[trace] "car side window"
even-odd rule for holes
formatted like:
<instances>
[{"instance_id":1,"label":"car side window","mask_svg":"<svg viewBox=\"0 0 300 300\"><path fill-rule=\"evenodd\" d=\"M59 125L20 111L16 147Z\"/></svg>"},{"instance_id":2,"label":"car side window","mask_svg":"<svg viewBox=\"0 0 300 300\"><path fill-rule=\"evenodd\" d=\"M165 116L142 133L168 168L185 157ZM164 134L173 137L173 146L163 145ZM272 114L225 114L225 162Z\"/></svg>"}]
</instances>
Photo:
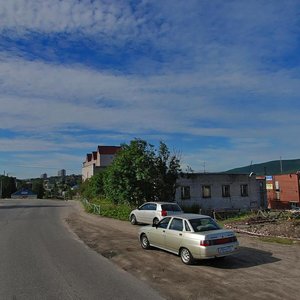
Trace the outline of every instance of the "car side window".
<instances>
[{"instance_id":1,"label":"car side window","mask_svg":"<svg viewBox=\"0 0 300 300\"><path fill-rule=\"evenodd\" d=\"M158 223L157 228L162 228L166 229L168 226L169 222L171 218L169 217L165 217L167 218L164 218Z\"/></svg>"},{"instance_id":2,"label":"car side window","mask_svg":"<svg viewBox=\"0 0 300 300\"><path fill-rule=\"evenodd\" d=\"M191 231L190 227L187 222L188 221L184 221L185 231Z\"/></svg>"},{"instance_id":3,"label":"car side window","mask_svg":"<svg viewBox=\"0 0 300 300\"><path fill-rule=\"evenodd\" d=\"M183 226L182 219L174 218L173 219L171 223L169 228L170 230L183 231Z\"/></svg>"},{"instance_id":4,"label":"car side window","mask_svg":"<svg viewBox=\"0 0 300 300\"><path fill-rule=\"evenodd\" d=\"M156 210L156 206L158 205L155 204L149 204L149 206L148 210Z\"/></svg>"},{"instance_id":5,"label":"car side window","mask_svg":"<svg viewBox=\"0 0 300 300\"><path fill-rule=\"evenodd\" d=\"M138 209L141 210L149 210L149 206L151 206L149 204L145 204L143 205Z\"/></svg>"}]
</instances>

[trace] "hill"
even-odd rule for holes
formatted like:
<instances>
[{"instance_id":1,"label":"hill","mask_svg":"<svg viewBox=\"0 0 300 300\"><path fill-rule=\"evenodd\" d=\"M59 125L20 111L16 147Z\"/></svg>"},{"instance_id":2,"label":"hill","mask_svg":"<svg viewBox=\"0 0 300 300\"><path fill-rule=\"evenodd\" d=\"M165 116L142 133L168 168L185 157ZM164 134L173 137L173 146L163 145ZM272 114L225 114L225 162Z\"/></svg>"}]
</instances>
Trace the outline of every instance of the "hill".
<instances>
[{"instance_id":1,"label":"hill","mask_svg":"<svg viewBox=\"0 0 300 300\"><path fill-rule=\"evenodd\" d=\"M279 160L271 161L263 163L258 164L254 164L242 167L232 169L225 172L225 173L244 174L248 174L252 172L253 172L258 175L266 175L285 174L294 173L300 170L300 159L295 159L291 160ZM282 173L281 170L281 164L282 166Z\"/></svg>"}]
</instances>

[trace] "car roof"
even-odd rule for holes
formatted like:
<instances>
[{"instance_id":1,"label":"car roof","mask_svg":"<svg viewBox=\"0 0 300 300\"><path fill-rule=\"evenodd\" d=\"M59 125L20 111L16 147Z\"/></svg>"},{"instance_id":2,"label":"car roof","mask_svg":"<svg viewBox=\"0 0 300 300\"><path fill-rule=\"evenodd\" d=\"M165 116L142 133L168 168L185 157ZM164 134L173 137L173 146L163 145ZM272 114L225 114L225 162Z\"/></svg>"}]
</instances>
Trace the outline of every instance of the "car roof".
<instances>
[{"instance_id":1,"label":"car roof","mask_svg":"<svg viewBox=\"0 0 300 300\"><path fill-rule=\"evenodd\" d=\"M189 213L185 213L183 214L173 215L170 217L179 218L177 217L189 220L193 219L202 218L211 218L210 216L206 215L197 214Z\"/></svg>"},{"instance_id":2,"label":"car roof","mask_svg":"<svg viewBox=\"0 0 300 300\"><path fill-rule=\"evenodd\" d=\"M152 201L154 202L146 202L141 205L148 204L158 204L162 205L165 204L169 204L174 205L172 204L177 205L179 204L175 202L156 202Z\"/></svg>"}]
</instances>

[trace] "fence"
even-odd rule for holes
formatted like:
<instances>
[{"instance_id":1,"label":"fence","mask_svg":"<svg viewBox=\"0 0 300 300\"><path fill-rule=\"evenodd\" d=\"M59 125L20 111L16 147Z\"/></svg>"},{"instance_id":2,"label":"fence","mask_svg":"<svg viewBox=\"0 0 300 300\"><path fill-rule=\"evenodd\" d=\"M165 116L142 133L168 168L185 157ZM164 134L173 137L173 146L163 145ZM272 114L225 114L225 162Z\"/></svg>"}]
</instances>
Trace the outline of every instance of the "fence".
<instances>
[{"instance_id":1,"label":"fence","mask_svg":"<svg viewBox=\"0 0 300 300\"><path fill-rule=\"evenodd\" d=\"M98 205L91 203L86 199L83 199L82 201L84 205L88 208L88 210L92 211L92 213L100 215L101 214L101 210L100 205Z\"/></svg>"}]
</instances>

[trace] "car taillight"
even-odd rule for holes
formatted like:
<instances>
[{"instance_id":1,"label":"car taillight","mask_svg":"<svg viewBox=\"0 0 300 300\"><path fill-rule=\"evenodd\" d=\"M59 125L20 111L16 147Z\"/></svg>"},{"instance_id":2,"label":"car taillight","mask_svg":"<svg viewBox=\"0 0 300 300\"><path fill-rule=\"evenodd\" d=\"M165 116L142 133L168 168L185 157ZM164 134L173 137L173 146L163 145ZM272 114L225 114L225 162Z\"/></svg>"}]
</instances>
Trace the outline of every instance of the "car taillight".
<instances>
[{"instance_id":1,"label":"car taillight","mask_svg":"<svg viewBox=\"0 0 300 300\"><path fill-rule=\"evenodd\" d=\"M162 210L161 213L161 215L164 216L162 217L167 216L167 211L166 210Z\"/></svg>"},{"instance_id":2,"label":"car taillight","mask_svg":"<svg viewBox=\"0 0 300 300\"><path fill-rule=\"evenodd\" d=\"M211 245L211 241L207 240L201 240L200 242L200 246L205 246L206 247Z\"/></svg>"},{"instance_id":3,"label":"car taillight","mask_svg":"<svg viewBox=\"0 0 300 300\"><path fill-rule=\"evenodd\" d=\"M234 236L235 237L230 237L217 239L213 240L201 240L200 242L200 246L203 246L208 247L206 246L220 245L230 243L236 242L237 240L238 239Z\"/></svg>"}]
</instances>

